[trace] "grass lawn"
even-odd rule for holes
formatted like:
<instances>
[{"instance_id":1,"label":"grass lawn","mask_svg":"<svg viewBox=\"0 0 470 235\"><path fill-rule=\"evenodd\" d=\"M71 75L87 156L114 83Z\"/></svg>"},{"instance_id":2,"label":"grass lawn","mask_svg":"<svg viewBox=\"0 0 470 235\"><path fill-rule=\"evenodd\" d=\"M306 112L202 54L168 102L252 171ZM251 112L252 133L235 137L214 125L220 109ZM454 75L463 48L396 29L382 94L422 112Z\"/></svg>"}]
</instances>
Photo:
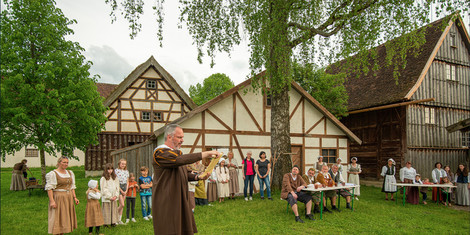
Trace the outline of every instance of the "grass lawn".
<instances>
[{"instance_id":1,"label":"grass lawn","mask_svg":"<svg viewBox=\"0 0 470 235\"><path fill-rule=\"evenodd\" d=\"M384 196L379 188L362 186L360 201L354 201L354 211L346 210L344 200L340 201L342 212L330 214L324 214L323 220L319 221L319 215L315 215L317 221L307 221L303 224L295 223L292 211L286 212L286 202L279 199L280 192L274 192L273 201L259 199L259 194L255 195L253 201L245 202L241 197L221 203L213 202L213 206L196 207L195 216L196 223L200 234L293 234L322 233L351 234L470 234L470 212L456 210L432 203L425 205L409 205L403 206L394 202L384 200ZM30 197L27 191L10 191L11 169L1 169L1 233L6 234L47 234L47 212L48 200L46 191L35 189ZM84 227L84 216L86 204L86 195L87 183L90 178L84 178L84 167L69 167L75 173L77 186L76 193L81 203L76 207L78 227L72 234L87 234L88 229ZM101 228L101 232L108 234L153 234L152 221L143 221L140 208L140 199L138 198L136 204L136 223L131 222L125 226L120 226L110 229ZM36 178L40 178L40 168L31 169ZM304 209L303 203L300 208L301 215ZM54 169L49 167L48 171Z\"/></svg>"}]
</instances>

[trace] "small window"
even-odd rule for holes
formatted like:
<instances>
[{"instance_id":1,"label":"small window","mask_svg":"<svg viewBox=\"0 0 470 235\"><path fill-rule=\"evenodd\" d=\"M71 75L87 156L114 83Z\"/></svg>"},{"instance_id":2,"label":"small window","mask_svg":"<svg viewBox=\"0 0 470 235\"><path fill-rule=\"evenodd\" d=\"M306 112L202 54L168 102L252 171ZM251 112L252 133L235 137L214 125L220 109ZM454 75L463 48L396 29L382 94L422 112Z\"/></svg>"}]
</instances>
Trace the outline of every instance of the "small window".
<instances>
[{"instance_id":1,"label":"small window","mask_svg":"<svg viewBox=\"0 0 470 235\"><path fill-rule=\"evenodd\" d=\"M154 112L153 115L153 120L156 121L163 121L163 113L161 112Z\"/></svg>"},{"instance_id":2,"label":"small window","mask_svg":"<svg viewBox=\"0 0 470 235\"><path fill-rule=\"evenodd\" d=\"M434 108L426 107L424 111L425 111L425 123L428 124L435 124L435 112Z\"/></svg>"},{"instance_id":3,"label":"small window","mask_svg":"<svg viewBox=\"0 0 470 235\"><path fill-rule=\"evenodd\" d=\"M142 112L141 115L141 119L145 121L150 121L150 112Z\"/></svg>"},{"instance_id":4,"label":"small window","mask_svg":"<svg viewBox=\"0 0 470 235\"><path fill-rule=\"evenodd\" d=\"M332 163L336 163L336 157L337 159L336 153L336 149L322 149L323 162L334 164Z\"/></svg>"},{"instance_id":5,"label":"small window","mask_svg":"<svg viewBox=\"0 0 470 235\"><path fill-rule=\"evenodd\" d=\"M272 101L271 94L267 94L266 97L266 105L267 107L271 107Z\"/></svg>"},{"instance_id":6,"label":"small window","mask_svg":"<svg viewBox=\"0 0 470 235\"><path fill-rule=\"evenodd\" d=\"M465 132L467 133L462 133L462 146L465 147L469 147L470 149L470 132Z\"/></svg>"},{"instance_id":7,"label":"small window","mask_svg":"<svg viewBox=\"0 0 470 235\"><path fill-rule=\"evenodd\" d=\"M457 80L456 67L452 65L447 64L446 67L446 79L449 80L455 81Z\"/></svg>"},{"instance_id":8,"label":"small window","mask_svg":"<svg viewBox=\"0 0 470 235\"><path fill-rule=\"evenodd\" d=\"M32 148L26 148L25 155L25 157L37 157L39 156L38 151L38 149Z\"/></svg>"},{"instance_id":9,"label":"small window","mask_svg":"<svg viewBox=\"0 0 470 235\"><path fill-rule=\"evenodd\" d=\"M154 80L147 80L147 88L150 89L156 89L156 81Z\"/></svg>"},{"instance_id":10,"label":"small window","mask_svg":"<svg viewBox=\"0 0 470 235\"><path fill-rule=\"evenodd\" d=\"M453 48L457 48L456 34L454 33L450 33L450 46Z\"/></svg>"}]
</instances>

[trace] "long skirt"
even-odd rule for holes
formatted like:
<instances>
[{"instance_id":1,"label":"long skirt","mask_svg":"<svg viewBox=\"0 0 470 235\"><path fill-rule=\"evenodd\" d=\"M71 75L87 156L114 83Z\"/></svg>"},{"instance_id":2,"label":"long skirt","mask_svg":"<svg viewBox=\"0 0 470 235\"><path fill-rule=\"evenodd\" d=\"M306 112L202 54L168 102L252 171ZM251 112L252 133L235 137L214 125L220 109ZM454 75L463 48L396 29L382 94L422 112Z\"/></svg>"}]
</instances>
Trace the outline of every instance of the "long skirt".
<instances>
[{"instance_id":1,"label":"long skirt","mask_svg":"<svg viewBox=\"0 0 470 235\"><path fill-rule=\"evenodd\" d=\"M77 228L77 221L74 202L73 197L71 192L53 191L53 197L55 202L57 206L57 208L48 207L48 233L53 234L69 233L73 231L73 230Z\"/></svg>"},{"instance_id":2,"label":"long skirt","mask_svg":"<svg viewBox=\"0 0 470 235\"><path fill-rule=\"evenodd\" d=\"M119 220L117 211L118 209L117 201L115 200L116 201L104 202L102 204L102 212L105 226L106 225L116 224L118 221Z\"/></svg>"},{"instance_id":3,"label":"long skirt","mask_svg":"<svg viewBox=\"0 0 470 235\"><path fill-rule=\"evenodd\" d=\"M470 204L469 192L467 183L457 183L456 198L456 204L464 206L469 206Z\"/></svg>"},{"instance_id":4,"label":"long skirt","mask_svg":"<svg viewBox=\"0 0 470 235\"><path fill-rule=\"evenodd\" d=\"M419 204L419 191L418 187L406 187L406 201L411 204ZM413 183L413 181L409 179L404 179L404 183Z\"/></svg>"},{"instance_id":5,"label":"long skirt","mask_svg":"<svg viewBox=\"0 0 470 235\"><path fill-rule=\"evenodd\" d=\"M218 199L217 196L217 183L208 183L207 192L207 198L209 202L212 202L217 200Z\"/></svg>"},{"instance_id":6,"label":"long skirt","mask_svg":"<svg viewBox=\"0 0 470 235\"><path fill-rule=\"evenodd\" d=\"M392 183L396 183L396 180L394 175L385 175L383 183L382 192L389 193L394 193L398 190L397 189L396 185L392 185Z\"/></svg>"},{"instance_id":7,"label":"long skirt","mask_svg":"<svg viewBox=\"0 0 470 235\"><path fill-rule=\"evenodd\" d=\"M360 182L359 175L353 174L349 174L348 182L350 183L354 183L356 185L360 185ZM360 196L360 187L357 187L355 190L355 196Z\"/></svg>"},{"instance_id":8,"label":"long skirt","mask_svg":"<svg viewBox=\"0 0 470 235\"><path fill-rule=\"evenodd\" d=\"M102 226L104 223L103 216L99 200L97 199L88 199L87 202L85 213L85 227L93 227Z\"/></svg>"},{"instance_id":9,"label":"long skirt","mask_svg":"<svg viewBox=\"0 0 470 235\"><path fill-rule=\"evenodd\" d=\"M27 190L26 185L24 177L21 171L16 171L15 169L12 174L12 178L11 183L10 190L15 191Z\"/></svg>"},{"instance_id":10,"label":"long skirt","mask_svg":"<svg viewBox=\"0 0 470 235\"><path fill-rule=\"evenodd\" d=\"M221 198L229 197L230 196L229 185L228 183L219 183L218 181L217 186L218 197Z\"/></svg>"},{"instance_id":11,"label":"long skirt","mask_svg":"<svg viewBox=\"0 0 470 235\"><path fill-rule=\"evenodd\" d=\"M238 174L237 170L232 168L232 169L229 170L229 174L230 178L229 183L229 190L230 194L238 194L239 190L239 183Z\"/></svg>"},{"instance_id":12,"label":"long skirt","mask_svg":"<svg viewBox=\"0 0 470 235\"><path fill-rule=\"evenodd\" d=\"M445 201L445 196L442 192L442 189L440 188L433 188L432 191L432 199L433 201L437 201L437 196L439 192L439 201ZM440 180L439 184L443 184L444 183L442 178L440 178Z\"/></svg>"},{"instance_id":13,"label":"long skirt","mask_svg":"<svg viewBox=\"0 0 470 235\"><path fill-rule=\"evenodd\" d=\"M194 209L196 204L195 201L195 193L190 191L189 194L189 202L191 209Z\"/></svg>"}]
</instances>

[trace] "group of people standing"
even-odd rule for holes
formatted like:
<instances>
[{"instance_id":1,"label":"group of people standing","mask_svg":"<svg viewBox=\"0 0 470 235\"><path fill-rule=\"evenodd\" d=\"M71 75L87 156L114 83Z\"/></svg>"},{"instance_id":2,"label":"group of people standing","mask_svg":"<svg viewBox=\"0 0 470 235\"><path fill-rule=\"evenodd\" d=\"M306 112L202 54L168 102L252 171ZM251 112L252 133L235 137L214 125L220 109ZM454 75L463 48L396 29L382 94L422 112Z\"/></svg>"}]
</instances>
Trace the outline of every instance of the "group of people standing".
<instances>
[{"instance_id":1,"label":"group of people standing","mask_svg":"<svg viewBox=\"0 0 470 235\"><path fill-rule=\"evenodd\" d=\"M94 228L97 235L101 226L115 226L119 224L124 224L121 219L126 201L127 205L126 216L127 216L126 223L130 221L130 212L132 212L131 222L136 222L135 217L135 199L138 190L140 193L143 218L147 220L152 218L151 211L152 179L148 174L148 167L142 167L139 182L135 181L134 173L129 173L126 160L122 159L118 163L118 167L116 170L111 163L107 163L104 167L102 176L98 184L98 180L90 180L88 183L88 189L86 192L87 202L85 214L85 227L89 227L89 233L92 234ZM68 157L59 157L57 167L58 168L46 174L46 181L45 190L47 191L49 199L48 216L48 232L52 234L58 234L69 233L77 228L77 221L75 209L75 205L79 204L75 190L76 189L75 178L73 171L67 169L69 161ZM99 201L101 198L101 205Z\"/></svg>"},{"instance_id":2,"label":"group of people standing","mask_svg":"<svg viewBox=\"0 0 470 235\"><path fill-rule=\"evenodd\" d=\"M399 177L401 182L404 183L425 185L438 184L443 184L451 186L456 185L457 189L453 191L452 187L432 187L432 199L435 203L438 200L447 205L447 197L453 202L458 205L466 206L470 206L470 181L467 167L463 164L459 164L457 170L454 175L449 166L443 167L442 163L436 162L432 171L432 181L427 178L421 179L421 177L412 166L411 162L407 161L404 167L399 170ZM388 200L388 194L390 194L390 200L394 201L394 194L397 190L396 181L395 177L396 173L395 161L391 158L390 158L385 166L383 166L381 174L384 178L382 190L385 194L385 200ZM413 204L419 204L419 193L422 193L422 203L427 204L426 200L427 198L428 187L406 187L405 192L407 202Z\"/></svg>"}]
</instances>

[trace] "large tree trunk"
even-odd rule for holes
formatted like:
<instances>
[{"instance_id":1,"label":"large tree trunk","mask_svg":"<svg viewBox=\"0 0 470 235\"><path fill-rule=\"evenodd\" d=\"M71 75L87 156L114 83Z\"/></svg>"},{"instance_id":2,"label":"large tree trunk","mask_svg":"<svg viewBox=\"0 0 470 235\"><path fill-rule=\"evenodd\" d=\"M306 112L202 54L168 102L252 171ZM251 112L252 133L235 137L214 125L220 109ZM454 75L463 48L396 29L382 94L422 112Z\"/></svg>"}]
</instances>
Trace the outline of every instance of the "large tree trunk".
<instances>
[{"instance_id":1,"label":"large tree trunk","mask_svg":"<svg viewBox=\"0 0 470 235\"><path fill-rule=\"evenodd\" d=\"M288 15L286 9L290 7L285 1L272 1L271 6L270 15L271 19L269 43L269 58L267 61L267 74L270 85L272 101L271 108L271 152L279 156L274 166L273 170L272 189L281 189L283 176L286 173L291 171L292 162L289 154L291 150L290 132L289 111L289 90L291 77L290 72L290 58L292 50L289 45L289 41L287 29Z\"/></svg>"},{"instance_id":2,"label":"large tree trunk","mask_svg":"<svg viewBox=\"0 0 470 235\"><path fill-rule=\"evenodd\" d=\"M44 149L40 149L40 155L41 171L42 179L42 183L44 186L46 182L45 180L46 170L45 153Z\"/></svg>"}]
</instances>

